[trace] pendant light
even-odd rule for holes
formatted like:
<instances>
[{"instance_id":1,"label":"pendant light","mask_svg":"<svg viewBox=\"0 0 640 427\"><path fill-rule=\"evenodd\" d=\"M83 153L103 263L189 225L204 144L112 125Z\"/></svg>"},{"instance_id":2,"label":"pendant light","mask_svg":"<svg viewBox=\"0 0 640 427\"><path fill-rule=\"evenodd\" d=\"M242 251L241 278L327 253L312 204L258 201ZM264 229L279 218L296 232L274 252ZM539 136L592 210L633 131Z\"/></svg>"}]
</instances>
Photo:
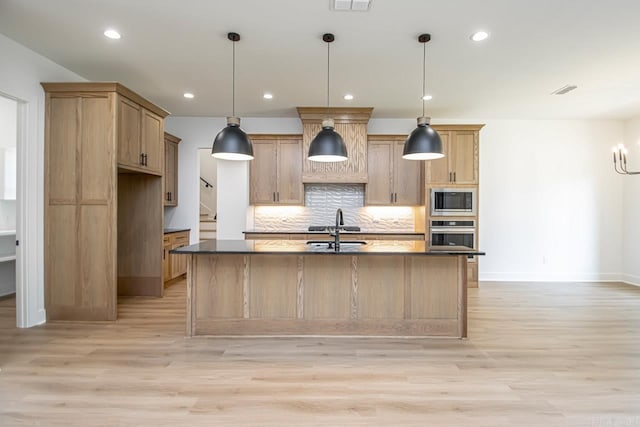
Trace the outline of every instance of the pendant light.
<instances>
[{"instance_id":1,"label":"pendant light","mask_svg":"<svg viewBox=\"0 0 640 427\"><path fill-rule=\"evenodd\" d=\"M239 161L251 160L254 159L252 145L247 135L240 127L240 118L235 116L235 43L240 40L240 35L231 31L227 36L229 40L233 42L232 102L232 117L227 117L227 126L218 133L214 140L212 148L212 156L219 159Z\"/></svg>"},{"instance_id":2,"label":"pendant light","mask_svg":"<svg viewBox=\"0 0 640 427\"><path fill-rule=\"evenodd\" d=\"M310 145L308 155L308 160L319 162L339 162L347 160L347 151L346 146L341 136L334 130L334 120L330 118L325 118L322 122L322 130L315 136ZM333 34L327 33L323 35L322 40L327 43L327 116L329 111L330 99L330 45L335 39Z\"/></svg>"},{"instance_id":3,"label":"pendant light","mask_svg":"<svg viewBox=\"0 0 640 427\"><path fill-rule=\"evenodd\" d=\"M423 44L423 81L422 102L422 116L417 118L417 128L413 130L405 142L402 157L409 160L430 160L444 157L442 142L438 133L430 126L430 118L425 116L425 106L424 108L425 96L426 66L426 44L431 38L430 34L422 34L418 37L418 41Z\"/></svg>"}]
</instances>

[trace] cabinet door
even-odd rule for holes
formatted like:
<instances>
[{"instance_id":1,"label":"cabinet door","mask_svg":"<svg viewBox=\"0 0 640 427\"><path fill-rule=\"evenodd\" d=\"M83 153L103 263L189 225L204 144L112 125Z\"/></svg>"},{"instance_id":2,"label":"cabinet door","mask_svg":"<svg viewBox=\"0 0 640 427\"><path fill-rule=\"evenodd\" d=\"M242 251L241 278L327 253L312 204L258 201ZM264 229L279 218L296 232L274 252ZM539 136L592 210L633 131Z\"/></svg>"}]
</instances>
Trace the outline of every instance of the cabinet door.
<instances>
[{"instance_id":1,"label":"cabinet door","mask_svg":"<svg viewBox=\"0 0 640 427\"><path fill-rule=\"evenodd\" d=\"M477 155L476 134L472 131L456 131L452 133L452 140L450 145L451 161L451 170L453 173L453 181L457 184L477 184L478 180L476 153Z\"/></svg>"},{"instance_id":2,"label":"cabinet door","mask_svg":"<svg viewBox=\"0 0 640 427\"><path fill-rule=\"evenodd\" d=\"M393 157L393 142L389 141L369 141L368 146L367 158L368 180L366 188L366 205L390 205L393 201L393 185L392 181L393 177L392 171Z\"/></svg>"},{"instance_id":3,"label":"cabinet door","mask_svg":"<svg viewBox=\"0 0 640 427\"><path fill-rule=\"evenodd\" d=\"M277 178L276 201L278 204L299 205L304 204L304 194L302 180L302 139L298 140L279 140L277 152Z\"/></svg>"},{"instance_id":4,"label":"cabinet door","mask_svg":"<svg viewBox=\"0 0 640 427\"><path fill-rule=\"evenodd\" d=\"M165 158L164 181L165 185L164 194L164 206L177 206L177 153L178 145L169 141L165 141Z\"/></svg>"},{"instance_id":5,"label":"cabinet door","mask_svg":"<svg viewBox=\"0 0 640 427\"><path fill-rule=\"evenodd\" d=\"M44 226L45 304L48 320L115 320L117 311L117 235L114 225L117 220L115 174L114 166L116 157L113 94L102 93L91 96L56 97L57 94L47 93L45 148L45 209Z\"/></svg>"},{"instance_id":6,"label":"cabinet door","mask_svg":"<svg viewBox=\"0 0 640 427\"><path fill-rule=\"evenodd\" d=\"M395 148L393 170L394 175L393 179L394 185L394 204L406 206L414 206L422 204L423 186L424 188L422 173L424 165L423 161L407 160L402 158L404 146L404 142L398 141L394 143Z\"/></svg>"},{"instance_id":7,"label":"cabinet door","mask_svg":"<svg viewBox=\"0 0 640 427\"><path fill-rule=\"evenodd\" d=\"M138 168L142 167L140 141L141 135L141 115L142 107L135 103L125 98L120 97L118 104L118 163L124 165Z\"/></svg>"},{"instance_id":8,"label":"cabinet door","mask_svg":"<svg viewBox=\"0 0 640 427\"><path fill-rule=\"evenodd\" d=\"M277 173L276 169L277 165L277 158L276 154L277 148L277 140L271 140L259 141L254 139L253 144L254 158L250 163L250 204L255 205L255 204L270 205L275 204L277 185Z\"/></svg>"},{"instance_id":9,"label":"cabinet door","mask_svg":"<svg viewBox=\"0 0 640 427\"><path fill-rule=\"evenodd\" d=\"M171 279L171 261L170 263L171 256L168 251L172 248L171 247L170 243L169 245L165 244L163 248L163 281L167 281Z\"/></svg>"},{"instance_id":10,"label":"cabinet door","mask_svg":"<svg viewBox=\"0 0 640 427\"><path fill-rule=\"evenodd\" d=\"M160 175L162 173L164 153L164 132L163 119L146 109L142 109L141 151L145 156L145 168Z\"/></svg>"},{"instance_id":11,"label":"cabinet door","mask_svg":"<svg viewBox=\"0 0 640 427\"><path fill-rule=\"evenodd\" d=\"M444 158L433 160L425 160L425 167L426 183L429 184L450 183L450 176L451 136L450 132L442 131L444 132L439 132L443 146Z\"/></svg>"}]
</instances>

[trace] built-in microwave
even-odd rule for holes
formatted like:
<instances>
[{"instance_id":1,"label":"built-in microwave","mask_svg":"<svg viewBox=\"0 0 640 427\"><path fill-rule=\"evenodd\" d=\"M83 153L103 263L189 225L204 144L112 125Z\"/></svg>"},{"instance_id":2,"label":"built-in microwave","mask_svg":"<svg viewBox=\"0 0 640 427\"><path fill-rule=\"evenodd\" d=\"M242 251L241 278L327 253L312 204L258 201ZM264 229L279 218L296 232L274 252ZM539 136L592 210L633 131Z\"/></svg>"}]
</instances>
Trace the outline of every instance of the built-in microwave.
<instances>
[{"instance_id":1,"label":"built-in microwave","mask_svg":"<svg viewBox=\"0 0 640 427\"><path fill-rule=\"evenodd\" d=\"M430 203L431 216L476 216L476 203L477 205L476 190L473 188L431 188Z\"/></svg>"}]
</instances>

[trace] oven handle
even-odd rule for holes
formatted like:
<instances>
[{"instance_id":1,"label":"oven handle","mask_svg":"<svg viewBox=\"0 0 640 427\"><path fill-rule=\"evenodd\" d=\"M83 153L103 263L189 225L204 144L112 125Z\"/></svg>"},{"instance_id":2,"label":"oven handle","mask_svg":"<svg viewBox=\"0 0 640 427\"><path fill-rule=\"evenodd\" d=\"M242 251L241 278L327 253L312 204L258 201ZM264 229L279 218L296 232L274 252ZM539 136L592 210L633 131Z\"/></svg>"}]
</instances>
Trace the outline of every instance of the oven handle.
<instances>
[{"instance_id":1,"label":"oven handle","mask_svg":"<svg viewBox=\"0 0 640 427\"><path fill-rule=\"evenodd\" d=\"M475 229L463 228L443 228L431 227L431 232L434 233L450 233L467 234L471 234L475 233Z\"/></svg>"}]
</instances>

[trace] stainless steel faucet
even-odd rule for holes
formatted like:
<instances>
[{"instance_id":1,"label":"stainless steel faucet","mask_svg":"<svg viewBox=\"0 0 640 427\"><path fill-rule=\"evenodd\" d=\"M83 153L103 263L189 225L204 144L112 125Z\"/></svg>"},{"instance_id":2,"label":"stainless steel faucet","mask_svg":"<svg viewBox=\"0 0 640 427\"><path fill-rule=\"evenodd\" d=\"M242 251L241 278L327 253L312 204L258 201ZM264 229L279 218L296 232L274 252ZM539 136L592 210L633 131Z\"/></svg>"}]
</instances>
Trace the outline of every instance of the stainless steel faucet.
<instances>
[{"instance_id":1,"label":"stainless steel faucet","mask_svg":"<svg viewBox=\"0 0 640 427\"><path fill-rule=\"evenodd\" d=\"M340 248L340 232L341 226L345 225L344 224L343 211L339 208L338 207L336 214L335 239L334 245L334 249L337 253L338 252Z\"/></svg>"}]
</instances>

